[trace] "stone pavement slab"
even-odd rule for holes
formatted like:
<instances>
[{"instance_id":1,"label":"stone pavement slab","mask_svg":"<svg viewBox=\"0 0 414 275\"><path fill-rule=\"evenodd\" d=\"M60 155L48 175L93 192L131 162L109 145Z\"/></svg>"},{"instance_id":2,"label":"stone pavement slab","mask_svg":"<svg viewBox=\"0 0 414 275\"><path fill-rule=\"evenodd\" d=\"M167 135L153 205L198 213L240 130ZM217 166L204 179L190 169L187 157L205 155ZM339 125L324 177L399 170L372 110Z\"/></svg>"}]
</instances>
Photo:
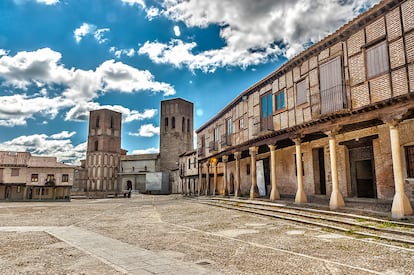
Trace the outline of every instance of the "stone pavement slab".
<instances>
[{"instance_id":1,"label":"stone pavement slab","mask_svg":"<svg viewBox=\"0 0 414 275\"><path fill-rule=\"evenodd\" d=\"M44 231L53 236L95 257L104 263L109 265L118 271L127 274L196 274L216 274L209 270L204 268L194 263L188 263L180 261L176 259L167 257L145 249L107 237L97 233L85 230L75 226L19 226L15 227L0 227L0 231L28 232L39 231Z\"/></svg>"}]
</instances>

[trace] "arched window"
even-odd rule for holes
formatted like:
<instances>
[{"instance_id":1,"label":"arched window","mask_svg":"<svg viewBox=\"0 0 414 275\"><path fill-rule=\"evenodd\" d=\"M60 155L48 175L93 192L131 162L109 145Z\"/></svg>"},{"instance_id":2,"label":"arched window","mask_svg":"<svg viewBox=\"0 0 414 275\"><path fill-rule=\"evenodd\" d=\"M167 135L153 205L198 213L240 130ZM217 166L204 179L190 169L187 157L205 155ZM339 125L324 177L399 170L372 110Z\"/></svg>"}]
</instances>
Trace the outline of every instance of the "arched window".
<instances>
[{"instance_id":1,"label":"arched window","mask_svg":"<svg viewBox=\"0 0 414 275\"><path fill-rule=\"evenodd\" d=\"M100 118L98 115L96 118L96 128L100 128Z\"/></svg>"},{"instance_id":2,"label":"arched window","mask_svg":"<svg viewBox=\"0 0 414 275\"><path fill-rule=\"evenodd\" d=\"M94 150L97 151L98 151L98 145L99 145L98 141L95 141L94 146Z\"/></svg>"},{"instance_id":3,"label":"arched window","mask_svg":"<svg viewBox=\"0 0 414 275\"><path fill-rule=\"evenodd\" d=\"M169 129L168 128L168 117L166 117L165 120L165 130Z\"/></svg>"},{"instance_id":4,"label":"arched window","mask_svg":"<svg viewBox=\"0 0 414 275\"><path fill-rule=\"evenodd\" d=\"M182 132L186 131L185 130L185 119L186 118L182 117Z\"/></svg>"},{"instance_id":5,"label":"arched window","mask_svg":"<svg viewBox=\"0 0 414 275\"><path fill-rule=\"evenodd\" d=\"M172 120L171 125L172 123L171 128L174 129L175 129L175 117L172 117Z\"/></svg>"}]
</instances>

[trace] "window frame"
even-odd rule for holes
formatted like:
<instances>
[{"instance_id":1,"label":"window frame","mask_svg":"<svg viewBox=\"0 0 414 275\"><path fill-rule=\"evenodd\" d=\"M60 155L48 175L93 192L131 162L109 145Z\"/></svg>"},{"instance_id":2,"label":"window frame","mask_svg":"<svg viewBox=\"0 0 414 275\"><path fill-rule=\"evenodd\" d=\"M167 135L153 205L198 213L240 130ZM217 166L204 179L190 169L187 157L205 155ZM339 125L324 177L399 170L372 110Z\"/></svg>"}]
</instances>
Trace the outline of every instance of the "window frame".
<instances>
[{"instance_id":1,"label":"window frame","mask_svg":"<svg viewBox=\"0 0 414 275\"><path fill-rule=\"evenodd\" d=\"M273 130L273 109L274 111L273 104L273 95L271 90L267 92L260 96L260 129L263 131L269 130Z\"/></svg>"},{"instance_id":2,"label":"window frame","mask_svg":"<svg viewBox=\"0 0 414 275\"><path fill-rule=\"evenodd\" d=\"M305 78L297 82L296 83L296 104L297 106L308 103L309 99L308 98L308 94L307 92L308 90L306 78Z\"/></svg>"},{"instance_id":3,"label":"window frame","mask_svg":"<svg viewBox=\"0 0 414 275\"><path fill-rule=\"evenodd\" d=\"M414 145L407 145L409 146L404 146L405 155L406 167L407 177L410 178L414 178ZM411 151L413 152L408 152Z\"/></svg>"},{"instance_id":4,"label":"window frame","mask_svg":"<svg viewBox=\"0 0 414 275\"><path fill-rule=\"evenodd\" d=\"M69 174L62 174L62 182L66 182L65 183L69 182Z\"/></svg>"},{"instance_id":5,"label":"window frame","mask_svg":"<svg viewBox=\"0 0 414 275\"><path fill-rule=\"evenodd\" d=\"M284 111L286 108L286 98L285 89L282 89L280 90L274 94L275 106L275 113L278 113ZM280 104L280 95L283 95L281 103L284 103L282 104Z\"/></svg>"},{"instance_id":6,"label":"window frame","mask_svg":"<svg viewBox=\"0 0 414 275\"><path fill-rule=\"evenodd\" d=\"M38 182L39 180L39 174L31 174L31 182Z\"/></svg>"}]
</instances>

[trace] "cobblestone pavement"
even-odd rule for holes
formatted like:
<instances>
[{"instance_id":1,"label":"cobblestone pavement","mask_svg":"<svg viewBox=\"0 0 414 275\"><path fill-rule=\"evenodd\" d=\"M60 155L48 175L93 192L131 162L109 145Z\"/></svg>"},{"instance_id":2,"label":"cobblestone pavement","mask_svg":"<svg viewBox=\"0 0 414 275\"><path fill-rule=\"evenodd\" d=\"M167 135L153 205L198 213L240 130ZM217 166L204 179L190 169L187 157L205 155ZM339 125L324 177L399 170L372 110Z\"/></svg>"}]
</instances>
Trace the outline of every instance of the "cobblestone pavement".
<instances>
[{"instance_id":1,"label":"cobblestone pavement","mask_svg":"<svg viewBox=\"0 0 414 275\"><path fill-rule=\"evenodd\" d=\"M129 199L75 200L71 202L54 202L0 203L0 274L211 274L414 274L414 249L379 243L375 239L361 238L303 225L200 204L195 200L184 199L179 196L160 196L136 195Z\"/></svg>"}]
</instances>

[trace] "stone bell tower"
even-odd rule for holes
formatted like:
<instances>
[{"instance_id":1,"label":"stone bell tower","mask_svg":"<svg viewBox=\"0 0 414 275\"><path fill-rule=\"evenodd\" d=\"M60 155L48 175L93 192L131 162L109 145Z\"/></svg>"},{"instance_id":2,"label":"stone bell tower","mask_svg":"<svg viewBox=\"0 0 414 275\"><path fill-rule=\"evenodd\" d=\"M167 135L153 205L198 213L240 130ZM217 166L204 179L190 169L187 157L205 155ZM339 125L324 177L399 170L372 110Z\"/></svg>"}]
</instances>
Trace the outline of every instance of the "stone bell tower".
<instances>
[{"instance_id":1,"label":"stone bell tower","mask_svg":"<svg viewBox=\"0 0 414 275\"><path fill-rule=\"evenodd\" d=\"M193 103L187 101L180 98L161 101L160 128L160 170L163 172L169 172L178 168L178 164L179 154L193 150Z\"/></svg>"},{"instance_id":2,"label":"stone bell tower","mask_svg":"<svg viewBox=\"0 0 414 275\"><path fill-rule=\"evenodd\" d=\"M121 132L122 114L118 112L106 109L102 109L98 110L90 111L86 162L87 176L87 192L97 192L97 196L101 192L104 197L106 193L118 193L117 177L120 164L121 148Z\"/></svg>"}]
</instances>

